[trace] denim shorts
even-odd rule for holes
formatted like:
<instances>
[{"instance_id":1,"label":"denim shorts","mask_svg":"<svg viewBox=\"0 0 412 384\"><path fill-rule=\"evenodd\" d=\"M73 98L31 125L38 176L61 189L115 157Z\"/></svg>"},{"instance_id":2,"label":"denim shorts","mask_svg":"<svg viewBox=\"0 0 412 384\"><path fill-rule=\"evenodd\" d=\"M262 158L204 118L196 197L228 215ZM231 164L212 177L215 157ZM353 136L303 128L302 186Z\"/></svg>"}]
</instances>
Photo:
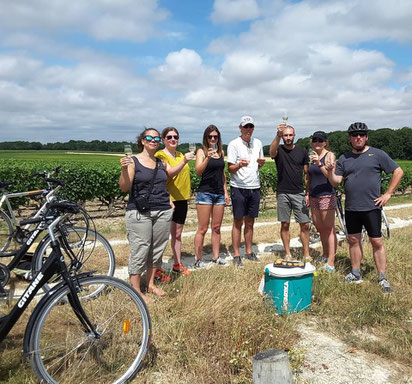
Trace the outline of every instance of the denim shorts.
<instances>
[{"instance_id":1,"label":"denim shorts","mask_svg":"<svg viewBox=\"0 0 412 384\"><path fill-rule=\"evenodd\" d=\"M225 205L225 198L224 194L217 194L206 192L198 192L196 196L196 200L195 202L196 204L207 205Z\"/></svg>"}]
</instances>

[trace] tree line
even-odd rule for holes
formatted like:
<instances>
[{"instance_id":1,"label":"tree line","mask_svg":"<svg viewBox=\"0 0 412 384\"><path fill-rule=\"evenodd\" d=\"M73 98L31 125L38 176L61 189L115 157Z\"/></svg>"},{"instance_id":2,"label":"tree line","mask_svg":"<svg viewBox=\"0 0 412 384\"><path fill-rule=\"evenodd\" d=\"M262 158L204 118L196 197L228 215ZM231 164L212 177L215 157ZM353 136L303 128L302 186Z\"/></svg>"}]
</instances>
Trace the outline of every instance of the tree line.
<instances>
[{"instance_id":1,"label":"tree line","mask_svg":"<svg viewBox=\"0 0 412 384\"><path fill-rule=\"evenodd\" d=\"M93 140L94 141L72 140L66 142L59 142L43 144L39 142L18 141L0 142L0 150L58 150L107 152L122 153L125 144L131 144L134 152L137 153L136 143L123 141L124 142ZM376 130L369 131L369 137L368 144L374 147L384 150L391 158L402 160L412 160L412 128L406 127L399 129L384 128ZM347 138L347 131L335 131L328 133L329 147L337 156L350 149ZM297 139L296 144L310 149L310 137ZM189 143L182 143L177 149L183 152L187 152ZM270 145L265 145L263 148L265 156L269 156L269 151ZM225 143L223 147L226 153L227 146ZM197 143L199 148L202 143Z\"/></svg>"}]
</instances>

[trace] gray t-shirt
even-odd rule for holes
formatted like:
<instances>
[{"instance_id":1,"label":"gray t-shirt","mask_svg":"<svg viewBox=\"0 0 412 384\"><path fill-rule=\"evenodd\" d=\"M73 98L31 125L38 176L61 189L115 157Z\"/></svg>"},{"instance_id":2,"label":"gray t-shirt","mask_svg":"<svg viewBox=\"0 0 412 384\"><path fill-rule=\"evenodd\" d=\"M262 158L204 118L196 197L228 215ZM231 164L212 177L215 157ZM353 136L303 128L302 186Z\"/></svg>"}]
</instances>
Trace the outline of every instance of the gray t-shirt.
<instances>
[{"instance_id":1,"label":"gray t-shirt","mask_svg":"<svg viewBox=\"0 0 412 384\"><path fill-rule=\"evenodd\" d=\"M400 166L396 163L383 151L369 146L368 150L361 154L355 154L352 152L347 152L340 156L337 162L335 174L344 177L344 187L346 196L345 205L345 210L352 211L369 211L379 208L375 204L374 200L381 196L381 174L383 170L386 173L391 173Z\"/></svg>"}]
</instances>

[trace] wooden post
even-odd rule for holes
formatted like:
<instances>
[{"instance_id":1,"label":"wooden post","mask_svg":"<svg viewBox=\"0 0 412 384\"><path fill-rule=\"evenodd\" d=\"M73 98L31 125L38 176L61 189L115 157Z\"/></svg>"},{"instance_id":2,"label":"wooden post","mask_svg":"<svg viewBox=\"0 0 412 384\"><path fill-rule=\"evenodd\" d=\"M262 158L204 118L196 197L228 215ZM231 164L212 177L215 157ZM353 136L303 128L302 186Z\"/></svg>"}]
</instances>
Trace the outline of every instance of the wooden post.
<instances>
[{"instance_id":1,"label":"wooden post","mask_svg":"<svg viewBox=\"0 0 412 384\"><path fill-rule=\"evenodd\" d=\"M257 354L253 360L253 384L293 384L293 378L287 353L281 350L272 349Z\"/></svg>"}]
</instances>

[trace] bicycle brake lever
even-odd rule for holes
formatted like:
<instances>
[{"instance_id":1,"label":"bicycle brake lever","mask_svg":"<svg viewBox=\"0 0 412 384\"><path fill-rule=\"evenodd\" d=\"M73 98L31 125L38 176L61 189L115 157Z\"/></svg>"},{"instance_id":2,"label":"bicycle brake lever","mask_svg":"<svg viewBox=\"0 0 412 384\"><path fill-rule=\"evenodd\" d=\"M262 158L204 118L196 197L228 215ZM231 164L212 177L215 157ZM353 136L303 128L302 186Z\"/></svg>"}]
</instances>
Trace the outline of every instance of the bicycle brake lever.
<instances>
[{"instance_id":1,"label":"bicycle brake lever","mask_svg":"<svg viewBox=\"0 0 412 384\"><path fill-rule=\"evenodd\" d=\"M54 184L59 185L64 187L65 185L66 184L62 181L57 179L47 177L47 178L43 179L47 182L49 182Z\"/></svg>"}]
</instances>

